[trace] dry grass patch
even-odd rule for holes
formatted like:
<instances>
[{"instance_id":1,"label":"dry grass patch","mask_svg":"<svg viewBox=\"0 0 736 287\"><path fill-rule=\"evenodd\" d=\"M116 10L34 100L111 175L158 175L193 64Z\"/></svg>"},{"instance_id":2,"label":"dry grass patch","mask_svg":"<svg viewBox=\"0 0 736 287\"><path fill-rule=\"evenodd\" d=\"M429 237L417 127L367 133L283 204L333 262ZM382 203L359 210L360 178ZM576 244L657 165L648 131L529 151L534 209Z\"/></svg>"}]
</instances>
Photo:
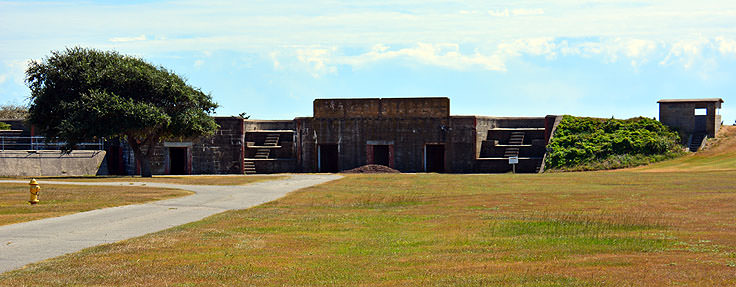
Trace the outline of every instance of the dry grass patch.
<instances>
[{"instance_id":1,"label":"dry grass patch","mask_svg":"<svg viewBox=\"0 0 736 287\"><path fill-rule=\"evenodd\" d=\"M123 186L119 187L97 186L53 185L41 185L42 189L39 195L41 202L32 206L28 203L29 197L29 186L26 184L0 183L0 225L3 225L52 217L109 207L140 203L187 195L192 193L187 191L171 189L131 187Z\"/></svg>"},{"instance_id":2,"label":"dry grass patch","mask_svg":"<svg viewBox=\"0 0 736 287\"><path fill-rule=\"evenodd\" d=\"M179 286L212 285L297 286L303 285L364 286L426 285L435 286L613 286L736 285L736 210L731 203L736 201L736 172L675 173L594 172L538 175L352 175L340 180L295 192L279 200L246 210L227 212L197 222L139 238L93 248L32 265L25 269L0 275L0 285L132 285Z\"/></svg>"},{"instance_id":3,"label":"dry grass patch","mask_svg":"<svg viewBox=\"0 0 736 287\"><path fill-rule=\"evenodd\" d=\"M84 182L146 182L165 183L191 185L243 185L261 181L282 179L288 176L274 175L193 175L160 175L147 178L136 176L86 176L64 177L35 177L33 178L39 179L57 181ZM16 179L29 180L33 177L12 177L14 178L0 178L1 179Z\"/></svg>"},{"instance_id":4,"label":"dry grass patch","mask_svg":"<svg viewBox=\"0 0 736 287\"><path fill-rule=\"evenodd\" d=\"M646 172L673 172L696 171L731 171L736 170L736 126L722 126L716 138L712 139L708 139L706 146L701 151L678 158L634 169Z\"/></svg>"}]
</instances>

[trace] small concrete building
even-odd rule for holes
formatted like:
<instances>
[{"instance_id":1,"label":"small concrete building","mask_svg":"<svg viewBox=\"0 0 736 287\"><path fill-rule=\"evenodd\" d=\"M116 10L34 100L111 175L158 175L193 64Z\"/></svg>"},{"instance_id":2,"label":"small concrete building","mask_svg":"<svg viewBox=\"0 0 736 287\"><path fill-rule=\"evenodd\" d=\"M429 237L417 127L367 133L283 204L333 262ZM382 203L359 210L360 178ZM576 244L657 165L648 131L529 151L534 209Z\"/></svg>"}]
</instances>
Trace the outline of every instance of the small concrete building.
<instances>
[{"instance_id":1,"label":"small concrete building","mask_svg":"<svg viewBox=\"0 0 736 287\"><path fill-rule=\"evenodd\" d=\"M662 123L677 130L681 137L683 143L693 149L697 150L706 136L711 138L715 137L722 123L721 119L720 110L723 100L720 98L704 98L702 99L663 99L658 101L659 105L659 118Z\"/></svg>"}]
</instances>

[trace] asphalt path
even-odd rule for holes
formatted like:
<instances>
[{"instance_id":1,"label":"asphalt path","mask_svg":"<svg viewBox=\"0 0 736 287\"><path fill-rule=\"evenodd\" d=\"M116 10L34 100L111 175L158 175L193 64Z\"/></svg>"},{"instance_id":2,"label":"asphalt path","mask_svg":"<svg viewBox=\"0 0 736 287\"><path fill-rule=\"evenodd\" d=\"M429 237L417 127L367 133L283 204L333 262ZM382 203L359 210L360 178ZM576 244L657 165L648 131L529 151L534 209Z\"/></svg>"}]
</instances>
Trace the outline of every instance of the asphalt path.
<instances>
[{"instance_id":1,"label":"asphalt path","mask_svg":"<svg viewBox=\"0 0 736 287\"><path fill-rule=\"evenodd\" d=\"M72 185L127 186L174 188L196 192L192 195L147 203L100 209L63 216L3 226L0 226L0 273L16 269L35 262L78 251L85 248L140 236L198 220L211 215L229 210L244 209L277 199L292 191L338 179L340 175L312 175L300 174L290 176L285 179L262 181L245 185L216 186L208 185L188 185L157 183L104 182L73 182L47 181L39 182L42 186L55 184ZM0 183L27 183L27 181L13 181L7 180Z\"/></svg>"}]
</instances>

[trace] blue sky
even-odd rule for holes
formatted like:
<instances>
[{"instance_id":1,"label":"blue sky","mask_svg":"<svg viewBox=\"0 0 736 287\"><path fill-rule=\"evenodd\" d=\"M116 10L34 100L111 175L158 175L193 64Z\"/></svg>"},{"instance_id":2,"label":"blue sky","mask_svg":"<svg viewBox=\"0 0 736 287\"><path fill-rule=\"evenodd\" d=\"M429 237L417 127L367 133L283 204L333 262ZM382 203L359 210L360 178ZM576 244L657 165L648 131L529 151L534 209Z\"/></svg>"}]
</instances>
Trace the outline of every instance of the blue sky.
<instances>
[{"instance_id":1,"label":"blue sky","mask_svg":"<svg viewBox=\"0 0 736 287\"><path fill-rule=\"evenodd\" d=\"M457 2L426 0L393 1L216 1L111 1L0 1L0 104L26 104L29 92L22 79L28 61L43 59L50 51L76 46L115 50L167 67L188 79L189 83L211 93L220 106L217 115L234 115L244 112L258 119L286 119L310 115L314 98L361 97L450 97L452 115L539 116L558 114L626 118L636 116L658 117L657 99L719 97L726 101L721 112L726 125L736 121L736 102L730 102L736 87L736 1L647 1L571 0L469 1Z\"/></svg>"}]
</instances>

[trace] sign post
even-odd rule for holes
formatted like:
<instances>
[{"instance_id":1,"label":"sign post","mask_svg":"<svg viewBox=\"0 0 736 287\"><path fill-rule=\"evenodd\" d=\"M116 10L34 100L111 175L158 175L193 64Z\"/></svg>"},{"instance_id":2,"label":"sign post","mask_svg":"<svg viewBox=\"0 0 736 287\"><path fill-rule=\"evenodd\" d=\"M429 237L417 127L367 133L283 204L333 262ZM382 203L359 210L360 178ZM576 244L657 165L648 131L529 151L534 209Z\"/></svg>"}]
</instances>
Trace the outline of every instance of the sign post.
<instances>
[{"instance_id":1,"label":"sign post","mask_svg":"<svg viewBox=\"0 0 736 287\"><path fill-rule=\"evenodd\" d=\"M512 166L512 173L515 173L515 167L518 163L518 156L513 156L508 158L509 162Z\"/></svg>"}]
</instances>

